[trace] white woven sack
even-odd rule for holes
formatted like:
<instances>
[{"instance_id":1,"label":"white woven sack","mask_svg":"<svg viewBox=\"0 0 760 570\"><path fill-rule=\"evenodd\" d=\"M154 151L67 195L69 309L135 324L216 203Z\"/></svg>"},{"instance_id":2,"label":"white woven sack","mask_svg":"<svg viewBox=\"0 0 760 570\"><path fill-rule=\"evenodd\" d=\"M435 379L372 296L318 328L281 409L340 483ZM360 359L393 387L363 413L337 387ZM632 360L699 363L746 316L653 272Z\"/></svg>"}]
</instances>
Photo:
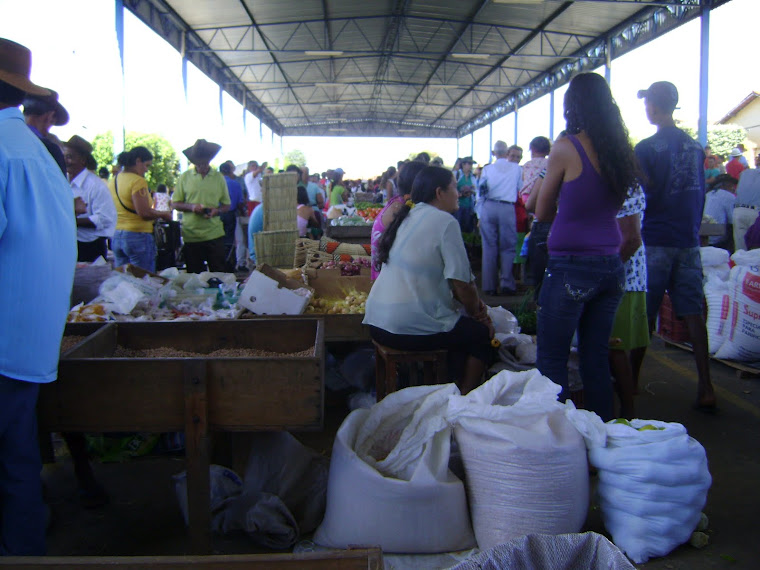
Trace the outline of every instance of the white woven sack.
<instances>
[{"instance_id":1,"label":"white woven sack","mask_svg":"<svg viewBox=\"0 0 760 570\"><path fill-rule=\"evenodd\" d=\"M317 544L337 548L346 548L356 544L379 545L385 552L406 553L438 553L467 549L476 546L470 523L464 484L448 468L452 430L445 420L445 403L450 395L458 393L457 386L450 384L442 386L419 386L392 393L369 410L359 409L351 413L341 425L334 442L328 482L326 514L313 539Z\"/></svg>"},{"instance_id":2,"label":"white woven sack","mask_svg":"<svg viewBox=\"0 0 760 570\"><path fill-rule=\"evenodd\" d=\"M727 250L710 246L700 248L700 255L702 266L714 266L727 265L729 261L729 254Z\"/></svg>"},{"instance_id":3,"label":"white woven sack","mask_svg":"<svg viewBox=\"0 0 760 570\"><path fill-rule=\"evenodd\" d=\"M699 520L711 482L704 448L688 435L683 425L652 420L631 420L631 426L612 423L603 424L606 430L606 445L598 446L590 443L589 460L598 470L599 483L597 489L604 523L614 542L636 563L645 563L650 557L664 556L689 539ZM634 429L648 424L661 429L641 431Z\"/></svg>"},{"instance_id":4,"label":"white woven sack","mask_svg":"<svg viewBox=\"0 0 760 570\"><path fill-rule=\"evenodd\" d=\"M731 305L728 328L725 339L715 354L716 358L744 361L753 361L760 360L760 265L738 265L732 269L729 283L731 299Z\"/></svg>"},{"instance_id":5,"label":"white woven sack","mask_svg":"<svg viewBox=\"0 0 760 570\"><path fill-rule=\"evenodd\" d=\"M728 282L715 275L709 275L704 286L704 292L707 304L708 313L706 325L708 338L709 353L714 354L719 350L726 338L730 323L729 318L731 303L731 299L730 292L732 288Z\"/></svg>"},{"instance_id":6,"label":"white woven sack","mask_svg":"<svg viewBox=\"0 0 760 570\"><path fill-rule=\"evenodd\" d=\"M485 549L526 534L558 534L579 532L585 521L589 502L588 470L584 440L564 414L565 406L556 400L561 388L535 370L523 372L503 371L466 396L449 398L449 419L455 427L455 437L461 452L467 478L467 489L474 531L480 548Z\"/></svg>"}]
</instances>

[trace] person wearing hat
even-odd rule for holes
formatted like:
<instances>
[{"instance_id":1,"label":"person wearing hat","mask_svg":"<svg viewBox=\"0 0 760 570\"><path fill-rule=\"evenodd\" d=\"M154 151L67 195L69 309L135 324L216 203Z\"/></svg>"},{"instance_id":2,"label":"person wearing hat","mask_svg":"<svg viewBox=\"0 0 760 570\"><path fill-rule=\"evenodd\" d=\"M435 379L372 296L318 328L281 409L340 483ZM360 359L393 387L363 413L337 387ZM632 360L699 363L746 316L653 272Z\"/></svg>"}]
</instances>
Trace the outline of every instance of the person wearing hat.
<instances>
[{"instance_id":1,"label":"person wearing hat","mask_svg":"<svg viewBox=\"0 0 760 570\"><path fill-rule=\"evenodd\" d=\"M668 81L659 81L638 92L638 98L644 99L647 118L658 129L654 135L638 143L634 149L641 168L646 201L641 233L646 248L647 266L647 290L646 301L650 332L654 331L655 324L664 295L667 290L676 315L686 322L694 354L698 376L696 408L707 413L716 410L716 400L710 376L706 328L703 313L702 270L699 233L705 204L704 152L701 146L675 124L673 113L678 103L677 87ZM645 346L630 351L634 381L637 382L640 369L646 350Z\"/></svg>"},{"instance_id":2,"label":"person wearing hat","mask_svg":"<svg viewBox=\"0 0 760 570\"><path fill-rule=\"evenodd\" d=\"M51 139L50 132L51 126L62 126L67 124L69 120L69 114L58 100L58 93L49 89L50 94L46 96L27 94L23 102L23 112L26 123L39 138L59 165L64 175L68 172L62 150L55 140Z\"/></svg>"},{"instance_id":3,"label":"person wearing hat","mask_svg":"<svg viewBox=\"0 0 760 570\"><path fill-rule=\"evenodd\" d=\"M182 224L182 233L187 271L191 273L199 273L205 270L206 262L210 271L217 272L225 272L225 259L224 230L220 215L229 211L231 201L224 178L218 171L210 167L210 162L221 149L220 145L199 138L193 145L183 151L188 160L194 165L194 169L189 169L180 176L172 199L172 207L183 213Z\"/></svg>"},{"instance_id":4,"label":"person wearing hat","mask_svg":"<svg viewBox=\"0 0 760 570\"><path fill-rule=\"evenodd\" d=\"M332 171L330 198L330 207L338 207L342 209L345 201L348 199L348 192L342 183L344 172L343 168L337 168Z\"/></svg>"},{"instance_id":5,"label":"person wearing hat","mask_svg":"<svg viewBox=\"0 0 760 570\"><path fill-rule=\"evenodd\" d=\"M70 183L75 198L81 198L86 206L86 211L77 217L78 262L93 262L99 257L107 258L107 240L114 235L117 219L116 208L106 183L93 172L96 162L92 154L93 149L90 143L78 135L74 135L65 144L64 154Z\"/></svg>"},{"instance_id":6,"label":"person wearing hat","mask_svg":"<svg viewBox=\"0 0 760 570\"><path fill-rule=\"evenodd\" d=\"M70 187L55 161L26 124L19 108L26 94L46 96L51 92L30 82L31 52L26 47L0 37L0 260L3 268L0 275L0 454L0 555L45 555L45 509L40 478L42 466L37 439L36 408L39 386L56 380L61 340L68 310L76 260L76 227Z\"/></svg>"},{"instance_id":7,"label":"person wearing hat","mask_svg":"<svg viewBox=\"0 0 760 570\"><path fill-rule=\"evenodd\" d=\"M516 252L517 236L515 207L522 178L522 171L520 166L508 160L509 146L503 141L496 141L492 153L496 160L482 169L479 185L478 204L482 245L482 290L485 295L495 295L499 292L504 295L512 295L517 291L512 269Z\"/></svg>"},{"instance_id":8,"label":"person wearing hat","mask_svg":"<svg viewBox=\"0 0 760 570\"><path fill-rule=\"evenodd\" d=\"M459 209L454 213L459 223L461 231L467 233L473 232L474 228L474 201L473 197L476 189L476 180L472 171L474 162L472 156L461 158L460 165L460 169L456 170L454 174L457 181L457 189L459 197Z\"/></svg>"},{"instance_id":9,"label":"person wearing hat","mask_svg":"<svg viewBox=\"0 0 760 570\"><path fill-rule=\"evenodd\" d=\"M740 159L743 158L742 151L738 147L731 149L730 156L731 158L725 167L726 173L732 177L738 180L742 172L748 168L742 163Z\"/></svg>"}]
</instances>

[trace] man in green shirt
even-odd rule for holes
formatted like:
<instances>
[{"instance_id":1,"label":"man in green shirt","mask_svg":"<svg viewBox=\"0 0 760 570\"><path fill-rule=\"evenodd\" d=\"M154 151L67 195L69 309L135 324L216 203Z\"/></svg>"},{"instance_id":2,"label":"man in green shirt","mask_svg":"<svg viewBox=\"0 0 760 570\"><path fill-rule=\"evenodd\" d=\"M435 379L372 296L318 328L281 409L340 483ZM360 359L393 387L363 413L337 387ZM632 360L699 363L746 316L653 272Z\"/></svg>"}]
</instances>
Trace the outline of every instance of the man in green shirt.
<instances>
[{"instance_id":1,"label":"man in green shirt","mask_svg":"<svg viewBox=\"0 0 760 570\"><path fill-rule=\"evenodd\" d=\"M225 180L221 173L210 167L210 162L220 150L222 146L199 138L195 144L182 151L195 168L189 169L180 176L172 198L172 207L177 210L183 212L182 225L182 234L184 245L184 254L188 273L199 273L205 270L206 262L210 271L217 272L225 271L224 227L219 216L229 210L230 200Z\"/></svg>"}]
</instances>

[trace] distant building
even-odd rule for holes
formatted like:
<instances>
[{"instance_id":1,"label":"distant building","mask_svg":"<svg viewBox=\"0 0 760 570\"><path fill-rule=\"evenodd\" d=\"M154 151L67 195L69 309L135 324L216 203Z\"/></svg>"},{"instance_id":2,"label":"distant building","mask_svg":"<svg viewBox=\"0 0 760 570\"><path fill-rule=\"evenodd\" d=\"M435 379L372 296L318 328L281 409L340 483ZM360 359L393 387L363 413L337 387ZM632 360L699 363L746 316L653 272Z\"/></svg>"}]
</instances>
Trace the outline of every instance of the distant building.
<instances>
[{"instance_id":1,"label":"distant building","mask_svg":"<svg viewBox=\"0 0 760 570\"><path fill-rule=\"evenodd\" d=\"M748 95L722 118L716 124L735 124L741 126L747 130L747 137L754 147L760 147L760 93L753 91Z\"/></svg>"}]
</instances>

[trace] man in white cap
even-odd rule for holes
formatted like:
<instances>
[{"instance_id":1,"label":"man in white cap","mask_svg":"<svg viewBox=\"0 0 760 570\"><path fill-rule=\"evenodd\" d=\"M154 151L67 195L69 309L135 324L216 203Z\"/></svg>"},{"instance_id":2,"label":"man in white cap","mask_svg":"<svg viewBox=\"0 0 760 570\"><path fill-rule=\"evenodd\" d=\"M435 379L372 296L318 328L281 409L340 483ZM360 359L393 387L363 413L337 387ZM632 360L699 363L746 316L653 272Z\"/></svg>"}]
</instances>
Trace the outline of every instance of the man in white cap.
<instances>
[{"instance_id":1,"label":"man in white cap","mask_svg":"<svg viewBox=\"0 0 760 570\"><path fill-rule=\"evenodd\" d=\"M696 408L705 412L715 412L716 400L710 376L706 327L703 315L703 296L699 233L705 201L704 152L700 144L676 126L672 115L678 104L678 91L672 83L661 80L638 92L638 98L644 99L647 119L658 128L655 134L636 145L635 152L643 172L643 185L646 197L641 233L646 249L647 273L647 314L651 333L654 328L664 294L668 292L676 316L685 320L695 356L698 377ZM637 382L646 347L631 350L631 359L634 378Z\"/></svg>"},{"instance_id":2,"label":"man in white cap","mask_svg":"<svg viewBox=\"0 0 760 570\"><path fill-rule=\"evenodd\" d=\"M512 269L516 251L517 237L515 207L522 178L522 171L520 166L508 160L509 146L503 141L496 141L492 153L496 160L483 168L479 183L478 196L478 212L482 242L482 290L485 295L511 295L516 293L516 285Z\"/></svg>"},{"instance_id":3,"label":"man in white cap","mask_svg":"<svg viewBox=\"0 0 760 570\"><path fill-rule=\"evenodd\" d=\"M45 555L45 514L40 477L42 467L37 439L36 407L40 384L56 380L61 340L68 310L76 260L76 228L70 187L56 162L27 125L19 108L26 94L49 95L49 91L30 82L31 53L27 48L9 40L0 38L0 266L0 371L0 555Z\"/></svg>"},{"instance_id":4,"label":"man in white cap","mask_svg":"<svg viewBox=\"0 0 760 570\"><path fill-rule=\"evenodd\" d=\"M195 167L189 169L180 176L172 198L172 207L183 212L182 225L185 259L188 273L200 273L204 271L206 262L211 272L225 272L224 226L219 215L229 211L231 203L225 180L220 172L210 167L210 162L221 149L220 145L199 138L193 145L182 152Z\"/></svg>"}]
</instances>

